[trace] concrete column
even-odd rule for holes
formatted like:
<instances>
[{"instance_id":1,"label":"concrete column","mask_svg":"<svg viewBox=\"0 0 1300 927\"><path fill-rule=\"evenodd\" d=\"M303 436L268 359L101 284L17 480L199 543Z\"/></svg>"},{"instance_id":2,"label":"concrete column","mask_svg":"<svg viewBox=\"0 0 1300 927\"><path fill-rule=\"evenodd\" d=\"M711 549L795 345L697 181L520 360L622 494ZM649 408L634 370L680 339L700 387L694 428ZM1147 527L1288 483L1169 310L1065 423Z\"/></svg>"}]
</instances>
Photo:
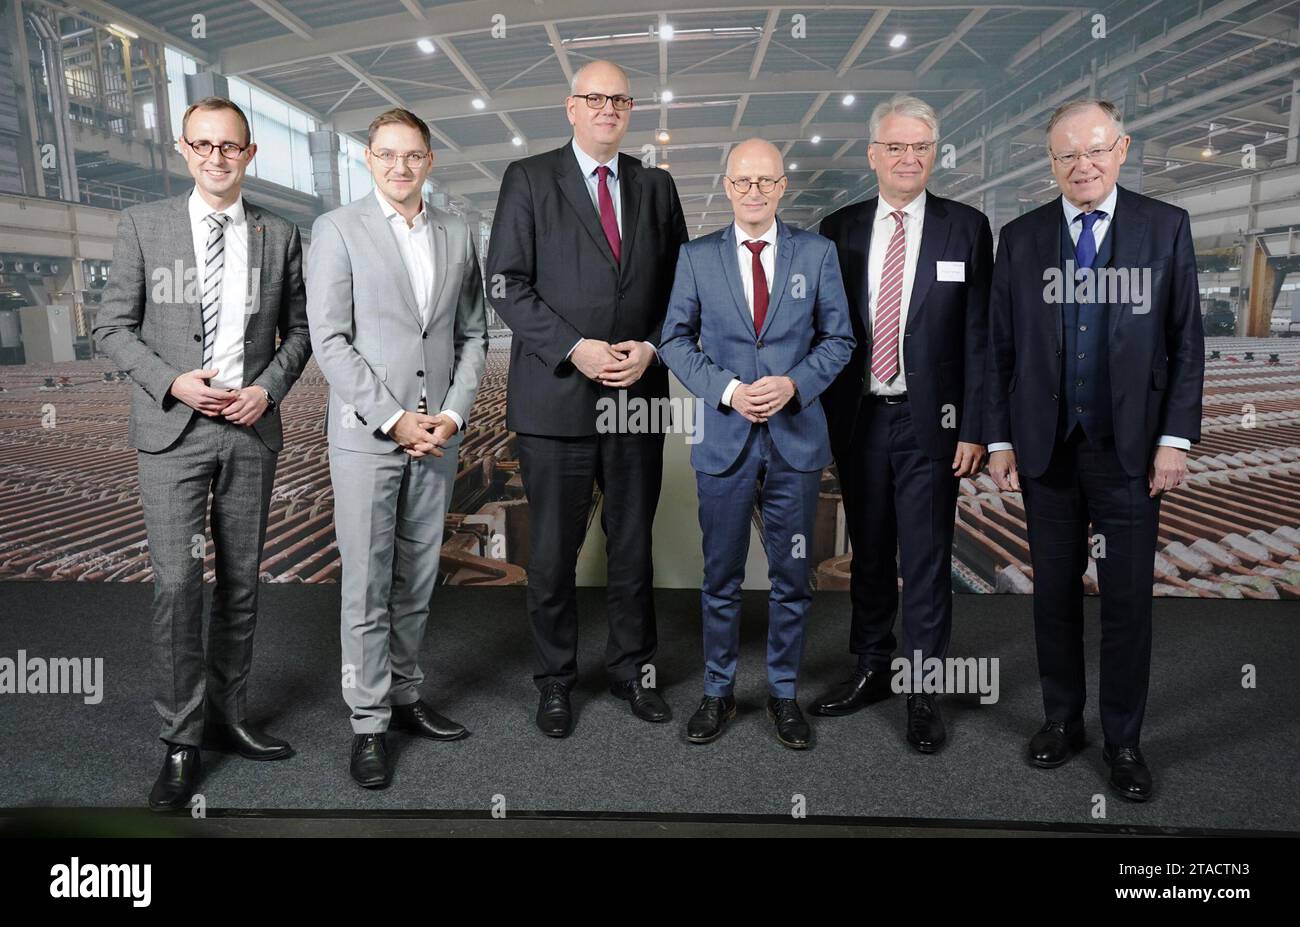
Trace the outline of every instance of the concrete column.
<instances>
[{"instance_id":1,"label":"concrete column","mask_svg":"<svg viewBox=\"0 0 1300 927\"><path fill-rule=\"evenodd\" d=\"M325 210L331 210L341 206L341 190L338 166L338 158L340 146L338 134L329 129L321 129L309 133L309 148L316 194L321 198L322 205Z\"/></svg>"}]
</instances>

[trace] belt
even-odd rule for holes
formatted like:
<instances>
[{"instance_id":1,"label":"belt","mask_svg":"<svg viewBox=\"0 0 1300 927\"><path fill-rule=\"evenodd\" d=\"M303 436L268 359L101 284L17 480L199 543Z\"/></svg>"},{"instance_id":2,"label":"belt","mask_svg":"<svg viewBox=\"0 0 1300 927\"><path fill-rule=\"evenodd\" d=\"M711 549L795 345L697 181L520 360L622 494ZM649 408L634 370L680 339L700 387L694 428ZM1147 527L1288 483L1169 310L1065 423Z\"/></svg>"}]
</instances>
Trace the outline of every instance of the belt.
<instances>
[{"instance_id":1,"label":"belt","mask_svg":"<svg viewBox=\"0 0 1300 927\"><path fill-rule=\"evenodd\" d=\"M904 393L895 395L884 395L869 393L865 394L866 398L870 399L876 402L891 405L905 403L908 401L908 394Z\"/></svg>"}]
</instances>

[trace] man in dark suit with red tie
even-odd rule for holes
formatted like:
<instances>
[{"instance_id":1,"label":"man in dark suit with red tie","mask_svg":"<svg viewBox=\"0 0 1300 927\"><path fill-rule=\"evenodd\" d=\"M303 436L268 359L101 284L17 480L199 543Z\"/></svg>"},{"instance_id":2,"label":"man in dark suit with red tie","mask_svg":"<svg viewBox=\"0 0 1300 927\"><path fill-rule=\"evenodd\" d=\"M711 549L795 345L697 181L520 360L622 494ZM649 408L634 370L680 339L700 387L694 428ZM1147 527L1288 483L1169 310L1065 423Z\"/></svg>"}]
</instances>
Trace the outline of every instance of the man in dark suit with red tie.
<instances>
[{"instance_id":1,"label":"man in dark suit with red tie","mask_svg":"<svg viewBox=\"0 0 1300 927\"><path fill-rule=\"evenodd\" d=\"M984 453L981 416L987 342L987 304L993 245L988 221L980 211L925 191L937 155L938 116L927 103L904 95L880 104L872 114L868 156L878 178L879 196L842 209L824 220L819 231L837 243L858 349L825 398L852 550L850 649L858 661L848 680L816 700L811 711L822 716L843 716L889 696L901 573L902 657L910 664L946 656L952 619L951 562L958 480L979 471ZM946 731L934 692L911 692L907 699L907 741L921 753L934 753L945 743Z\"/></svg>"},{"instance_id":2,"label":"man in dark suit with red tie","mask_svg":"<svg viewBox=\"0 0 1300 927\"><path fill-rule=\"evenodd\" d=\"M576 564L596 486L604 493L602 524L607 538L609 638L604 660L612 691L643 721L666 722L670 711L643 670L654 658L657 642L652 595L651 532L661 484L664 438L634 417L602 432L600 407L633 409L668 397L667 370L655 355L680 247L688 236L672 176L619 152L634 106L625 72L608 61L592 61L577 72L565 107L575 138L561 148L512 163L503 176L486 264L491 303L513 331L508 386L507 426L514 431L530 514L528 604L536 652L535 682L541 692L536 723L547 736L566 737L572 728L571 690L577 678Z\"/></svg>"},{"instance_id":3,"label":"man in dark suit with red tie","mask_svg":"<svg viewBox=\"0 0 1300 927\"><path fill-rule=\"evenodd\" d=\"M1028 760L1040 768L1060 767L1084 746L1083 578L1094 543L1101 600L1100 715L1110 787L1129 800L1145 801L1154 785L1139 744L1148 688L1154 561L1161 497L1185 478L1187 449L1200 437L1204 355L1195 254L1186 210L1126 190L1116 184L1129 144L1119 109L1106 101L1084 100L1065 104L1054 113L1047 128L1047 154L1062 195L1009 223L1001 232L990 298L990 344L985 435L989 441L991 475L1004 491L1023 491L1034 584L1034 624L1046 722L1029 743Z\"/></svg>"}]
</instances>

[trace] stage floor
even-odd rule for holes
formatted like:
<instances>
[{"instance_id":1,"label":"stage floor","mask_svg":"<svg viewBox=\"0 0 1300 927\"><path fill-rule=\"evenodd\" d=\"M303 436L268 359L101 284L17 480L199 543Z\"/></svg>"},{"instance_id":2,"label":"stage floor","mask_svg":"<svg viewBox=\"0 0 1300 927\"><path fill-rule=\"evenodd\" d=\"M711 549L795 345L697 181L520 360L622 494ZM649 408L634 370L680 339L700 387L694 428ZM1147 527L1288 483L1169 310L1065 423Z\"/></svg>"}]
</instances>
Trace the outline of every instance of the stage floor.
<instances>
[{"instance_id":1,"label":"stage floor","mask_svg":"<svg viewBox=\"0 0 1300 927\"><path fill-rule=\"evenodd\" d=\"M737 695L741 714L720 740L704 747L686 743L683 726L702 694L698 593L659 590L659 683L675 714L667 725L641 723L604 688L603 589L580 589L582 628L576 730L568 740L551 740L535 730L530 639L522 589L446 587L437 591L423 653L427 701L472 729L472 737L448 745L389 735L397 769L391 789L368 793L350 782L347 765L351 734L339 689L338 586L264 585L249 712L298 751L288 761L260 764L205 750L201 790L212 821L230 832L464 832L480 830L495 807L526 832L529 819L605 832L685 824L714 831L749 822L779 827L801 805L808 825L832 828L1089 832L1300 831L1300 722L1295 712L1300 662L1300 606L1292 602L1231 602L1166 599L1155 602L1154 665L1143 746L1156 778L1156 798L1143 806L1128 803L1107 791L1096 707L1097 601L1088 602L1089 748L1060 770L1035 770L1023 760L1025 742L1042 721L1028 596L958 596L950 656L999 658L998 702L984 705L975 694L942 698L950 741L938 755L919 756L904 741L902 696L841 719L814 718L815 748L799 753L777 744L764 713L765 595L747 592ZM140 808L161 760L148 663L149 585L0 582L0 658L103 658L104 689L97 705L76 694L0 694L0 742L5 758L0 809L44 807ZM846 594L821 593L811 613L800 684L803 705L848 672ZM1241 685L1246 665L1254 666L1256 687Z\"/></svg>"}]
</instances>

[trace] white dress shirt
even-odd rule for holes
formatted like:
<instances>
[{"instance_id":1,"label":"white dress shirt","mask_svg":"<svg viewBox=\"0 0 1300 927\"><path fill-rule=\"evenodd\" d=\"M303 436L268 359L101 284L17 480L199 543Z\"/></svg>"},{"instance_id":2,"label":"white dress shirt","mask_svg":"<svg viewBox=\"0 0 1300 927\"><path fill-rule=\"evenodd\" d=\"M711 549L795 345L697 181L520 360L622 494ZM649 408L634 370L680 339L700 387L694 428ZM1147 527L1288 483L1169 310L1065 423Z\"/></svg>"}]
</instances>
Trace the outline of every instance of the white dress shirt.
<instances>
[{"instance_id":1,"label":"white dress shirt","mask_svg":"<svg viewBox=\"0 0 1300 927\"><path fill-rule=\"evenodd\" d=\"M1096 251L1100 252L1102 243L1113 221L1117 200L1117 187L1113 187L1108 196L1094 208L1104 213L1104 217L1097 219L1092 228ZM1073 242L1077 245L1082 229L1082 222L1075 219L1085 211L1069 202L1063 195L1061 201L1066 223ZM1161 435L1157 441L1158 445L1175 447L1185 451L1190 450L1191 444L1190 439L1169 435ZM1002 450L1013 450L1013 445L1008 442L996 442L989 445L987 449L989 453Z\"/></svg>"},{"instance_id":2,"label":"white dress shirt","mask_svg":"<svg viewBox=\"0 0 1300 927\"><path fill-rule=\"evenodd\" d=\"M868 357L869 392L875 395L891 396L904 394L907 390L903 340L919 255L925 212L926 190L922 191L918 196L901 209L905 236L905 249L897 347L898 351L898 372L890 384L884 384L870 371L871 363ZM888 203L882 195L878 200L873 223L871 242L868 259L869 317L873 331L873 344L877 305L886 254L897 224L892 215L898 208Z\"/></svg>"},{"instance_id":3,"label":"white dress shirt","mask_svg":"<svg viewBox=\"0 0 1300 927\"><path fill-rule=\"evenodd\" d=\"M189 197L188 210L198 274L202 277L205 271L208 240L212 227L205 217L217 212L229 215L232 219L225 225L221 296L213 348L212 367L219 371L209 382L212 388L237 390L243 387L244 338L247 318L247 297L249 293L248 230L242 198L225 209L217 210L204 201L196 186ZM202 280L200 291L206 291L206 280Z\"/></svg>"},{"instance_id":4,"label":"white dress shirt","mask_svg":"<svg viewBox=\"0 0 1300 927\"><path fill-rule=\"evenodd\" d=\"M732 234L745 298L752 320L754 316L754 285L752 261L753 254L744 242L761 240L767 242L768 246L759 251L760 262L766 279L768 292L770 298L775 272L777 237L777 225L774 219L772 225L762 235L752 238L741 230L738 223L733 222ZM734 378L726 388L721 398L723 405L730 406L732 395L742 381Z\"/></svg>"},{"instance_id":5,"label":"white dress shirt","mask_svg":"<svg viewBox=\"0 0 1300 927\"><path fill-rule=\"evenodd\" d=\"M610 172L606 178L606 185L613 203L620 241L624 239L622 219L622 206L620 192L620 180L618 166L619 157L617 152L608 161L600 162L585 152L578 144L575 137L570 144L576 158L594 208L599 219L599 178L597 170L600 166L608 167ZM566 360L571 356L573 351L584 340L580 338L566 355ZM653 343L646 341L652 352L657 360L657 349Z\"/></svg>"},{"instance_id":6,"label":"white dress shirt","mask_svg":"<svg viewBox=\"0 0 1300 927\"><path fill-rule=\"evenodd\" d=\"M435 277L434 252L431 229L428 219L428 212L421 198L420 209L410 224L379 190L375 190L373 194L377 199L395 239L400 257L406 269L422 324L427 327L432 309L433 290ZM406 410L400 410L381 425L381 430L387 435ZM458 432L465 424L457 412L445 408L442 413L456 424ZM420 396L425 397L425 388L422 384Z\"/></svg>"}]
</instances>

